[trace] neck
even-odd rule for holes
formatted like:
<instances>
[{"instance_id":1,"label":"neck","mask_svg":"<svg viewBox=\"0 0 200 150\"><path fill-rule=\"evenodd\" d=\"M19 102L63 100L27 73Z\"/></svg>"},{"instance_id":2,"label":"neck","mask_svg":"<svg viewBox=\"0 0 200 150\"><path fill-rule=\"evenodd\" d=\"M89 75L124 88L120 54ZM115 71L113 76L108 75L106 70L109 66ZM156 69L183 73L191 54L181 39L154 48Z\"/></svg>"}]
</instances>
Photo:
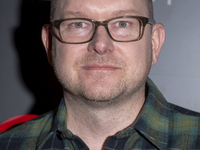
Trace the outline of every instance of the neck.
<instances>
[{"instance_id":1,"label":"neck","mask_svg":"<svg viewBox=\"0 0 200 150\"><path fill-rule=\"evenodd\" d=\"M80 137L88 146L92 150L100 150L109 136L114 135L128 127L133 124L137 117L143 105L145 98L145 94L141 93L133 99L116 101L100 102L94 102L83 100L73 97L69 94L65 94L65 101L67 108L67 128L74 134Z\"/></svg>"}]
</instances>

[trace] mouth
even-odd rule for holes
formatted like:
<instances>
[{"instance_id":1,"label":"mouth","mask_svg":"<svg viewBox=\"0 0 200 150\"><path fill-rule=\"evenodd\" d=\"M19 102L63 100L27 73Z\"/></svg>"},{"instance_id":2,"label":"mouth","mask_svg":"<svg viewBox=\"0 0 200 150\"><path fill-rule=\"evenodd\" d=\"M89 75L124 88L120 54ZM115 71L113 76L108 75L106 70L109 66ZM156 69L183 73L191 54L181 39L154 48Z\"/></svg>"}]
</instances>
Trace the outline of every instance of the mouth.
<instances>
[{"instance_id":1,"label":"mouth","mask_svg":"<svg viewBox=\"0 0 200 150\"><path fill-rule=\"evenodd\" d=\"M102 71L100 70L104 71L108 71L117 70L121 68L112 65L104 64L88 64L90 65L86 65L82 67L84 70L92 70L90 71L94 70L94 71L96 70L99 71L97 70Z\"/></svg>"}]
</instances>

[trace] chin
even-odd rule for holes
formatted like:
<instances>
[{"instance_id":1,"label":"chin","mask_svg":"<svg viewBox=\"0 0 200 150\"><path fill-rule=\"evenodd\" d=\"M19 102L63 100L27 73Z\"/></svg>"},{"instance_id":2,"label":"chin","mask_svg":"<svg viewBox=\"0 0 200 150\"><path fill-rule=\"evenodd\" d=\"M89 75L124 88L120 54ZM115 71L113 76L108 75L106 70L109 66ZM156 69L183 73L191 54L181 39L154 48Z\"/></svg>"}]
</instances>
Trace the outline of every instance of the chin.
<instances>
[{"instance_id":1,"label":"chin","mask_svg":"<svg viewBox=\"0 0 200 150\"><path fill-rule=\"evenodd\" d=\"M123 95L125 87L121 84L117 86L110 87L103 85L105 86L97 86L93 87L91 86L87 88L83 88L79 91L81 96L85 99L89 101L102 102L112 101L116 99L122 95Z\"/></svg>"}]
</instances>

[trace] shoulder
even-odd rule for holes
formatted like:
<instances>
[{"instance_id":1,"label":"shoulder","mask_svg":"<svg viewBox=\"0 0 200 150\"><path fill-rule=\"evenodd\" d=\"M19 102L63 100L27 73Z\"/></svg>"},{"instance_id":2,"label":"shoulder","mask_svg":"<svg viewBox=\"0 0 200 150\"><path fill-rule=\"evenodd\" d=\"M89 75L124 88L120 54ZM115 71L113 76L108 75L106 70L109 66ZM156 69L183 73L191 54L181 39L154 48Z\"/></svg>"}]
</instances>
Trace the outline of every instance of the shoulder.
<instances>
[{"instance_id":1,"label":"shoulder","mask_svg":"<svg viewBox=\"0 0 200 150\"><path fill-rule=\"evenodd\" d=\"M154 123L155 122L149 122L152 124L157 127L158 133L161 133L163 138L167 139L166 141L167 145L166 145L168 149L200 149L200 113L186 109L182 107L169 103L162 94L153 82L148 78L147 81L147 97L146 102L144 106L146 108L152 110L153 114L151 118L156 118L156 114L158 116L157 119L158 121ZM159 128L162 127L162 130Z\"/></svg>"},{"instance_id":2,"label":"shoulder","mask_svg":"<svg viewBox=\"0 0 200 150\"><path fill-rule=\"evenodd\" d=\"M200 113L198 112L193 111L182 107L180 106L174 105L176 104L168 103L170 108L172 112L182 114L188 116L193 116L200 117Z\"/></svg>"},{"instance_id":3,"label":"shoulder","mask_svg":"<svg viewBox=\"0 0 200 150\"><path fill-rule=\"evenodd\" d=\"M170 103L169 104L170 111L169 116L169 124L171 129L172 127L174 131L179 130L183 133L189 133L193 134L195 130L195 134L199 134L200 136L200 125L199 127L200 121L200 113L198 112L193 111ZM192 132L187 132L190 131Z\"/></svg>"},{"instance_id":4,"label":"shoulder","mask_svg":"<svg viewBox=\"0 0 200 150\"><path fill-rule=\"evenodd\" d=\"M181 131L181 133L194 134L199 134L200 136L200 113L184 108L173 104L169 103L170 110L169 117L169 124L170 129L174 129L172 130L177 133L179 131Z\"/></svg>"},{"instance_id":5,"label":"shoulder","mask_svg":"<svg viewBox=\"0 0 200 150\"><path fill-rule=\"evenodd\" d=\"M168 133L169 141L169 147L175 147L181 149L200 149L200 144L199 146L200 138L200 113L181 107L173 104L169 103L170 108L171 108L169 120L169 135Z\"/></svg>"},{"instance_id":6,"label":"shoulder","mask_svg":"<svg viewBox=\"0 0 200 150\"><path fill-rule=\"evenodd\" d=\"M27 143L31 144L28 146L30 147L35 147L37 140L38 137L41 136L41 133L49 132L49 131L51 128L52 120L53 116L53 112L52 111L48 113L47 113L36 118L20 125L14 128L0 134L0 142L1 148L2 150L6 149L10 149L14 150L16 149L20 149L20 147L24 147L26 150L25 145L27 146Z\"/></svg>"}]
</instances>

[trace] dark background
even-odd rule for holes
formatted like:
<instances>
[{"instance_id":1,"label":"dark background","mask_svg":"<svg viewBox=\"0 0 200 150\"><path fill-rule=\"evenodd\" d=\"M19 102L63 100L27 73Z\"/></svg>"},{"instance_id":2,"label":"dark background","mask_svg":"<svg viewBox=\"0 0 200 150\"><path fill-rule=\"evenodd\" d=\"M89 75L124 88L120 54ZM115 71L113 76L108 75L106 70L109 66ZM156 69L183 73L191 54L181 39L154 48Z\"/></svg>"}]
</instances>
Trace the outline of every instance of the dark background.
<instances>
[{"instance_id":1,"label":"dark background","mask_svg":"<svg viewBox=\"0 0 200 150\"><path fill-rule=\"evenodd\" d=\"M19 97L15 97L13 91L7 90L5 95L12 95L12 102L10 98L9 106L6 106L4 102L8 102L5 98L1 97L1 107L6 109L1 114L3 117L10 113L16 109L23 109L25 103L28 101L32 103L29 107L24 113L36 114L40 115L53 109L57 106L62 97L62 91L60 86L53 72L52 67L48 64L45 51L41 39L41 29L44 24L49 23L50 6L50 2L39 2L36 0L23 0L20 4L18 0L18 2L20 5L18 13L19 18L18 25L13 27L10 31L12 35L10 37L10 41L12 44L14 53L15 53L17 60L14 65L17 67L17 75L20 81L26 89L31 95L31 99L21 98L19 101ZM9 76L3 76L8 79L6 83L16 87L11 90L18 90L19 87L13 83L10 83ZM3 69L14 71L9 68L1 68L1 73L3 73ZM5 17L5 24L9 17ZM1 84L1 93L4 88ZM9 5L13 3L4 2ZM7 58L2 59L10 59L7 55ZM15 115L19 115L18 111Z\"/></svg>"},{"instance_id":2,"label":"dark background","mask_svg":"<svg viewBox=\"0 0 200 150\"><path fill-rule=\"evenodd\" d=\"M35 114L42 114L55 108L58 104L58 103L62 96L61 89L55 77L51 67L48 63L46 58L46 54L43 46L41 40L41 29L44 24L49 23L50 6L50 2L40 2L32 0L23 0L21 10L21 18L19 27L17 27L14 33L14 41L19 60L19 67L23 82L29 90L30 90L34 97L34 104L28 113Z\"/></svg>"}]
</instances>

